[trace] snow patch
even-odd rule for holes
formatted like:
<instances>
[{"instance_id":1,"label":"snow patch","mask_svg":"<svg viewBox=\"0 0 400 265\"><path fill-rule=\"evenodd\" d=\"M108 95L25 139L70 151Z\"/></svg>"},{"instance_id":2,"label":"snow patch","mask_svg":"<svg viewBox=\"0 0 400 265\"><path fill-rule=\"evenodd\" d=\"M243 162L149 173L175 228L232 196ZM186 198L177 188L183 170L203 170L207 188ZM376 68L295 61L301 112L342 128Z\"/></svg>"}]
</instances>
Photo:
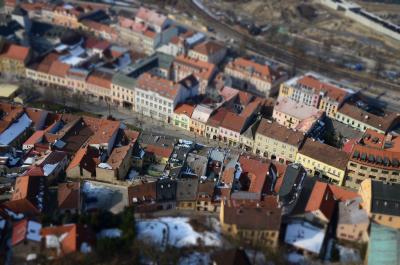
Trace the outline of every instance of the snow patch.
<instances>
[{"instance_id":1,"label":"snow patch","mask_svg":"<svg viewBox=\"0 0 400 265\"><path fill-rule=\"evenodd\" d=\"M292 223L287 226L285 237L285 242L296 247L307 250L314 253L319 254L320 252L325 235L324 229L321 229L306 222L295 222L297 223Z\"/></svg>"},{"instance_id":2,"label":"snow patch","mask_svg":"<svg viewBox=\"0 0 400 265\"><path fill-rule=\"evenodd\" d=\"M116 238L121 237L123 231L117 228L111 228L109 229L104 229L99 232L98 235L99 238Z\"/></svg>"},{"instance_id":3,"label":"snow patch","mask_svg":"<svg viewBox=\"0 0 400 265\"><path fill-rule=\"evenodd\" d=\"M195 246L200 244L200 243L206 246L221 246L221 239L219 233L208 231L201 233L195 231L189 223L189 219L182 217L161 217L163 218L139 221L137 224L138 238L142 240L148 240L159 246L164 247L167 245L171 245L180 248L180 247Z\"/></svg>"}]
</instances>

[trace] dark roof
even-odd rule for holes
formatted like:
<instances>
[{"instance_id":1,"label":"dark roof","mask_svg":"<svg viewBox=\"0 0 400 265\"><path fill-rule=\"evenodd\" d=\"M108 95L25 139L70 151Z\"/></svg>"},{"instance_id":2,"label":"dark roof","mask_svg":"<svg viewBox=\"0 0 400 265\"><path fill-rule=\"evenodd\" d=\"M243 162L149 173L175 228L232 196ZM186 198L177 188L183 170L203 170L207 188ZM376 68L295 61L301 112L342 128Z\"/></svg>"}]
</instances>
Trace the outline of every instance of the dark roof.
<instances>
[{"instance_id":1,"label":"dark roof","mask_svg":"<svg viewBox=\"0 0 400 265\"><path fill-rule=\"evenodd\" d=\"M17 6L12 13L12 15L26 16L28 14L27 11L19 6Z\"/></svg>"},{"instance_id":2,"label":"dark roof","mask_svg":"<svg viewBox=\"0 0 400 265\"><path fill-rule=\"evenodd\" d=\"M321 143L310 138L308 138L303 145L299 152L301 154L307 156L331 166L344 170L346 169L349 158L349 155L343 151L323 143Z\"/></svg>"},{"instance_id":3,"label":"dark roof","mask_svg":"<svg viewBox=\"0 0 400 265\"><path fill-rule=\"evenodd\" d=\"M377 213L389 215L400 216L400 184L387 184L381 181L377 181L371 180L371 192L372 196L371 207L371 213Z\"/></svg>"},{"instance_id":4,"label":"dark roof","mask_svg":"<svg viewBox=\"0 0 400 265\"><path fill-rule=\"evenodd\" d=\"M276 198L271 196L265 198L261 206L235 205L227 205L231 203L224 204L224 222L227 224L236 224L238 229L253 230L279 230L281 223L281 210L278 205Z\"/></svg>"},{"instance_id":5,"label":"dark roof","mask_svg":"<svg viewBox=\"0 0 400 265\"><path fill-rule=\"evenodd\" d=\"M260 134L262 135L276 140L290 145L297 146L303 141L304 137L303 133L289 129L275 122L272 122L265 119L262 119L256 133Z\"/></svg>"},{"instance_id":6,"label":"dark roof","mask_svg":"<svg viewBox=\"0 0 400 265\"><path fill-rule=\"evenodd\" d=\"M250 259L249 258L246 253L243 249L236 248L236 249L221 250L213 253L212 258L213 264L218 265L251 265Z\"/></svg>"},{"instance_id":7,"label":"dark roof","mask_svg":"<svg viewBox=\"0 0 400 265\"><path fill-rule=\"evenodd\" d=\"M62 209L79 209L80 205L80 183L78 182L70 182L68 183L62 183L58 185L58 207Z\"/></svg>"},{"instance_id":8,"label":"dark roof","mask_svg":"<svg viewBox=\"0 0 400 265\"><path fill-rule=\"evenodd\" d=\"M291 164L286 169L282 184L279 190L279 196L285 196L291 192L294 187L294 185L298 180L299 182L298 178L301 178L303 174L301 173L306 173L305 170L301 164Z\"/></svg>"}]
</instances>

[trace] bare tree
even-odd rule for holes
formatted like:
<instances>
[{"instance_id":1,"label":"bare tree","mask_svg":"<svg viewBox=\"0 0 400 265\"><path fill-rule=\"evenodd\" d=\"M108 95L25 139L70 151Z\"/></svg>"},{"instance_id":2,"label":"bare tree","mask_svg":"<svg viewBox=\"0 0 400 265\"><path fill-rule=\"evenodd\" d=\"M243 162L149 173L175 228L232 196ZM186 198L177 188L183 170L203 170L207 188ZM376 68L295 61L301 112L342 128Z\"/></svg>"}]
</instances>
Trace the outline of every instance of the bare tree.
<instances>
[{"instance_id":1,"label":"bare tree","mask_svg":"<svg viewBox=\"0 0 400 265\"><path fill-rule=\"evenodd\" d=\"M78 92L75 92L72 96L72 100L75 104L77 109L81 109L81 105L84 99L82 94Z\"/></svg>"}]
</instances>

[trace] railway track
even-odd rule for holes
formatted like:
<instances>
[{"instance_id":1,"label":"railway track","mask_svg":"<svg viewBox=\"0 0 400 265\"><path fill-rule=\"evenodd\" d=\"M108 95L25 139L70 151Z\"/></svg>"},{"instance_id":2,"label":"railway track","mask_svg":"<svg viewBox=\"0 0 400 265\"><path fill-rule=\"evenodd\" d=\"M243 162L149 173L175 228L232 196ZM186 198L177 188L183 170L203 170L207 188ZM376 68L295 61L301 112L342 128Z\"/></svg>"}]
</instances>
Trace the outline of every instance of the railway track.
<instances>
[{"instance_id":1,"label":"railway track","mask_svg":"<svg viewBox=\"0 0 400 265\"><path fill-rule=\"evenodd\" d=\"M387 80L378 79L363 73L358 73L351 70L322 62L315 58L308 56L301 55L274 45L273 44L261 42L256 40L247 34L238 31L232 27L216 19L200 8L191 0L184 0L181 2L185 5L186 11L206 20L209 25L218 30L220 30L231 37L243 40L247 49L265 56L271 57L278 61L282 62L288 65L292 65L296 62L301 62L303 65L297 65L297 68L304 71L310 71L310 70L323 73L334 78L346 79L364 84L364 89L371 87L375 89L382 89L400 92L400 85L386 81Z\"/></svg>"}]
</instances>

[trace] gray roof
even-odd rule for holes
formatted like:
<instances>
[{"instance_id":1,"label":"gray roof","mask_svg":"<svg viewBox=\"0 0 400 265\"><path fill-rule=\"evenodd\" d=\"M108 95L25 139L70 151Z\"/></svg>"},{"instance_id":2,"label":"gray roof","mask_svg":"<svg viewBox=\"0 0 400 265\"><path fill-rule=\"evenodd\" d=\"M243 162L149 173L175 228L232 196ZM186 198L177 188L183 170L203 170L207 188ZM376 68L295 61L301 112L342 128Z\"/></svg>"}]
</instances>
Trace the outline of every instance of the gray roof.
<instances>
[{"instance_id":1,"label":"gray roof","mask_svg":"<svg viewBox=\"0 0 400 265\"><path fill-rule=\"evenodd\" d=\"M373 179L371 188L372 188L371 213L377 213L389 215L400 216L400 184L395 184L391 183L389 184L379 181L374 181Z\"/></svg>"},{"instance_id":2,"label":"gray roof","mask_svg":"<svg viewBox=\"0 0 400 265\"><path fill-rule=\"evenodd\" d=\"M357 198L345 201L339 203L339 218L338 223L341 224L367 224L369 223L369 219L368 215L366 211L360 207L359 207L362 200L359 196Z\"/></svg>"},{"instance_id":3,"label":"gray roof","mask_svg":"<svg viewBox=\"0 0 400 265\"><path fill-rule=\"evenodd\" d=\"M294 187L293 187L296 182L297 178L302 176L301 172L305 173L305 171L301 164L292 164L287 167L279 192L279 196L284 196L290 193Z\"/></svg>"},{"instance_id":4,"label":"gray roof","mask_svg":"<svg viewBox=\"0 0 400 265\"><path fill-rule=\"evenodd\" d=\"M112 83L119 86L129 89L134 89L134 88L136 84L136 79L120 73L118 73L113 76Z\"/></svg>"}]
</instances>

